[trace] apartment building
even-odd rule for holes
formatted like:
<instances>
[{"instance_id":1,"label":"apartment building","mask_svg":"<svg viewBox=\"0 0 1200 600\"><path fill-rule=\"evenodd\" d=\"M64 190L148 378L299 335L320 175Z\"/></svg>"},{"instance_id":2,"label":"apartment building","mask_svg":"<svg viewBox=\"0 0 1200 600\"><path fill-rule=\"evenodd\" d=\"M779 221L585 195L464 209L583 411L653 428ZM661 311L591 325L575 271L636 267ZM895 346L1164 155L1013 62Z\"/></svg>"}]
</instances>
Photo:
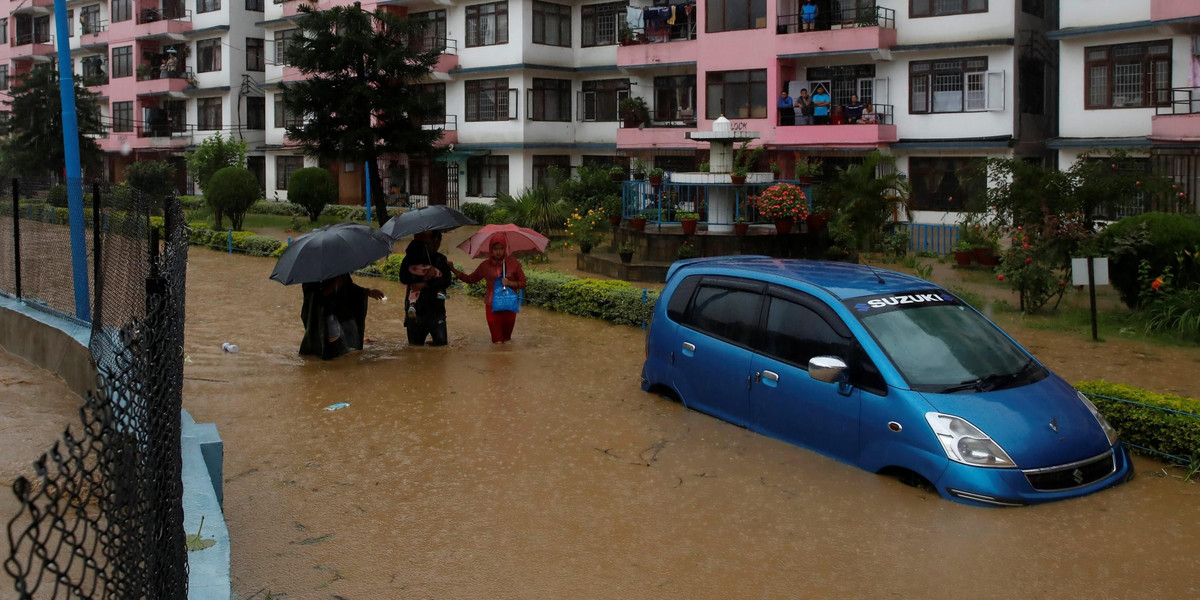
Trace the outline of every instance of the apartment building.
<instances>
[{"instance_id":1,"label":"apartment building","mask_svg":"<svg viewBox=\"0 0 1200 600\"><path fill-rule=\"evenodd\" d=\"M182 153L216 131L246 141L250 152L249 167L263 177L263 154L257 148L262 145L265 129L263 93L252 84L263 76L265 47L260 28L253 24L262 14L262 0L108 0L67 0L67 15L74 76L101 96L101 117L110 130L97 141L106 153L104 169L109 180L122 181L125 167L136 160L155 159L175 162L181 190L187 185ZM28 73L38 62L56 65L55 18L52 0L11 0L7 19L0 19L0 91L10 88L12 78Z\"/></svg>"},{"instance_id":2,"label":"apartment building","mask_svg":"<svg viewBox=\"0 0 1200 600\"><path fill-rule=\"evenodd\" d=\"M1084 153L1118 148L1141 157L1147 169L1153 162L1176 180L1183 197L1176 196L1173 202L1200 209L1200 17L1200 2L1189 0L1155 0L1136 2L1113 0L1063 3L1059 29L1049 35L1060 47L1059 136L1047 145L1057 153L1059 165L1069 165ZM1118 208L1112 219L1153 209L1170 210L1178 206L1155 206L1152 199L1139 198L1130 205Z\"/></svg>"}]
</instances>

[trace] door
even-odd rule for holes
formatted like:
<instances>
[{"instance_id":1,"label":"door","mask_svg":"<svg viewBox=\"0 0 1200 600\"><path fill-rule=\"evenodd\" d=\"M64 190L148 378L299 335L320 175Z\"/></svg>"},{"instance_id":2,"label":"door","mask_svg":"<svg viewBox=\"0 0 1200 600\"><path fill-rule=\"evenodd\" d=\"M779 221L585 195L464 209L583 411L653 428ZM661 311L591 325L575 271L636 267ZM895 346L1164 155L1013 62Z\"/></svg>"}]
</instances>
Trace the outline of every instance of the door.
<instances>
[{"instance_id":1,"label":"door","mask_svg":"<svg viewBox=\"0 0 1200 600\"><path fill-rule=\"evenodd\" d=\"M761 284L738 279L709 277L702 280L681 326L677 329L676 342L671 350L676 354L673 385L686 405L742 426L749 426L750 413L749 406L750 371L753 354L749 347L757 330L763 297Z\"/></svg>"},{"instance_id":2,"label":"door","mask_svg":"<svg viewBox=\"0 0 1200 600\"><path fill-rule=\"evenodd\" d=\"M858 463L860 402L860 393L857 388L815 380L808 375L808 360L815 356L837 356L850 365L852 349L848 331L838 317L815 298L798 295L786 297L771 295L767 297L765 322L751 366L753 383L750 394L753 430L800 445L853 464Z\"/></svg>"}]
</instances>

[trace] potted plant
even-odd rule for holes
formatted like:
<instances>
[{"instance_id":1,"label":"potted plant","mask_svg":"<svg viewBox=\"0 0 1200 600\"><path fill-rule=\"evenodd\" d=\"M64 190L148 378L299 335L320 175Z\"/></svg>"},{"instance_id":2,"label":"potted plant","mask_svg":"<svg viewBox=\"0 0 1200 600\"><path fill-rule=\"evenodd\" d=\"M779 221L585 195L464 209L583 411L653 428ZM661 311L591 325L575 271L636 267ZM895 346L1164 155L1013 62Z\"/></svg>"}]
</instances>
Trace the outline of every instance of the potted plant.
<instances>
[{"instance_id":1,"label":"potted plant","mask_svg":"<svg viewBox=\"0 0 1200 600\"><path fill-rule=\"evenodd\" d=\"M780 178L782 169L780 165L776 161L772 160L769 164L768 167L773 176L773 179L777 180Z\"/></svg>"},{"instance_id":2,"label":"potted plant","mask_svg":"<svg viewBox=\"0 0 1200 600\"><path fill-rule=\"evenodd\" d=\"M632 30L623 22L621 22L618 35L620 46L626 46L633 45L635 42Z\"/></svg>"},{"instance_id":3,"label":"potted plant","mask_svg":"<svg viewBox=\"0 0 1200 600\"><path fill-rule=\"evenodd\" d=\"M640 232L644 230L647 220L645 214L639 212L628 219L629 225L631 230Z\"/></svg>"},{"instance_id":4,"label":"potted plant","mask_svg":"<svg viewBox=\"0 0 1200 600\"><path fill-rule=\"evenodd\" d=\"M745 183L749 170L754 164L758 157L764 150L764 146L759 146L750 151L748 147L750 140L746 138L735 153L732 166L731 183L738 185Z\"/></svg>"},{"instance_id":5,"label":"potted plant","mask_svg":"<svg viewBox=\"0 0 1200 600\"><path fill-rule=\"evenodd\" d=\"M633 179L639 181L643 180L645 178L646 170L646 164L641 158L635 158L632 163Z\"/></svg>"},{"instance_id":6,"label":"potted plant","mask_svg":"<svg viewBox=\"0 0 1200 600\"><path fill-rule=\"evenodd\" d=\"M648 106L645 100L640 97L629 96L623 99L619 103L618 108L622 119L626 128L637 127L647 121L649 115Z\"/></svg>"},{"instance_id":7,"label":"potted plant","mask_svg":"<svg viewBox=\"0 0 1200 600\"><path fill-rule=\"evenodd\" d=\"M704 173L710 172L710 162L701 162L698 167L699 172L706 172Z\"/></svg>"},{"instance_id":8,"label":"potted plant","mask_svg":"<svg viewBox=\"0 0 1200 600\"><path fill-rule=\"evenodd\" d=\"M613 182L621 182L626 180L628 176L626 168L620 165L614 165L609 170L610 177Z\"/></svg>"},{"instance_id":9,"label":"potted plant","mask_svg":"<svg viewBox=\"0 0 1200 600\"><path fill-rule=\"evenodd\" d=\"M802 184L808 185L813 183L814 178L820 174L822 170L822 161L818 159L803 158L796 161L795 168L795 175L798 181Z\"/></svg>"},{"instance_id":10,"label":"potted plant","mask_svg":"<svg viewBox=\"0 0 1200 600\"><path fill-rule=\"evenodd\" d=\"M698 254L696 249L690 240L686 240L681 243L677 250L677 259L686 259L695 258Z\"/></svg>"},{"instance_id":11,"label":"potted plant","mask_svg":"<svg viewBox=\"0 0 1200 600\"><path fill-rule=\"evenodd\" d=\"M747 235L750 225L743 213L736 217L733 227L735 235L742 236Z\"/></svg>"},{"instance_id":12,"label":"potted plant","mask_svg":"<svg viewBox=\"0 0 1200 600\"><path fill-rule=\"evenodd\" d=\"M647 175L649 182L654 186L662 185L663 177L665 173L663 169L655 167L648 171Z\"/></svg>"},{"instance_id":13,"label":"potted plant","mask_svg":"<svg viewBox=\"0 0 1200 600\"><path fill-rule=\"evenodd\" d=\"M696 232L698 221L698 214L694 212L681 211L676 214L680 222L684 234L689 235L693 234Z\"/></svg>"},{"instance_id":14,"label":"potted plant","mask_svg":"<svg viewBox=\"0 0 1200 600\"><path fill-rule=\"evenodd\" d=\"M585 213L574 212L569 216L565 224L569 239L568 244L573 243L577 244L583 254L588 254L598 240L599 235L598 230L599 225L605 217L603 211L589 210Z\"/></svg>"},{"instance_id":15,"label":"potted plant","mask_svg":"<svg viewBox=\"0 0 1200 600\"><path fill-rule=\"evenodd\" d=\"M636 250L636 246L630 241L625 241L620 244L618 248L618 253L622 262L623 263L627 264L631 263L633 255Z\"/></svg>"},{"instance_id":16,"label":"potted plant","mask_svg":"<svg viewBox=\"0 0 1200 600\"><path fill-rule=\"evenodd\" d=\"M970 266L974 253L974 246L970 241L964 238L959 240L953 250L956 265L961 266Z\"/></svg>"},{"instance_id":17,"label":"potted plant","mask_svg":"<svg viewBox=\"0 0 1200 600\"><path fill-rule=\"evenodd\" d=\"M804 220L808 215L808 201L803 191L800 187L784 183L777 183L765 189L755 200L755 204L761 216L774 221L778 233L782 235L788 233L796 221Z\"/></svg>"},{"instance_id":18,"label":"potted plant","mask_svg":"<svg viewBox=\"0 0 1200 600\"><path fill-rule=\"evenodd\" d=\"M601 207L603 211L608 217L610 224L614 229L619 225L622 218L623 206L622 196L615 194L610 194L603 197L601 203Z\"/></svg>"}]
</instances>

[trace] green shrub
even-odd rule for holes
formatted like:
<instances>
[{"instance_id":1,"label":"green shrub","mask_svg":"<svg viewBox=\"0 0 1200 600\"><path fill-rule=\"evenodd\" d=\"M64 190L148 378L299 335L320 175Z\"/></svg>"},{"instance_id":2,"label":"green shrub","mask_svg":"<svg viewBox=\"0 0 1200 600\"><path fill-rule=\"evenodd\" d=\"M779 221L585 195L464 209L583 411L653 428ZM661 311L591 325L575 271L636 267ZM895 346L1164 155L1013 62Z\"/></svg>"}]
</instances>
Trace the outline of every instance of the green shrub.
<instances>
[{"instance_id":1,"label":"green shrub","mask_svg":"<svg viewBox=\"0 0 1200 600\"><path fill-rule=\"evenodd\" d=\"M326 206L335 203L338 197L338 191L336 183L328 170L318 167L307 167L298 170L293 173L288 186L288 198L289 202L303 207L311 222L316 222Z\"/></svg>"},{"instance_id":2,"label":"green shrub","mask_svg":"<svg viewBox=\"0 0 1200 600\"><path fill-rule=\"evenodd\" d=\"M1169 292L1145 305L1143 312L1147 331L1174 332L1188 339L1200 341L1200 287L1193 287Z\"/></svg>"},{"instance_id":3,"label":"green shrub","mask_svg":"<svg viewBox=\"0 0 1200 600\"><path fill-rule=\"evenodd\" d=\"M297 217L306 215L305 209L301 206L287 202L262 200L256 202L248 209L247 214L253 214L287 216Z\"/></svg>"},{"instance_id":4,"label":"green shrub","mask_svg":"<svg viewBox=\"0 0 1200 600\"><path fill-rule=\"evenodd\" d=\"M126 182L131 189L142 195L155 212L161 212L165 198L172 196L175 192L174 179L175 167L166 161L148 160L141 160L128 165L125 170Z\"/></svg>"},{"instance_id":5,"label":"green shrub","mask_svg":"<svg viewBox=\"0 0 1200 600\"><path fill-rule=\"evenodd\" d=\"M183 210L188 211L198 210L206 208L203 198L198 196L180 196L179 199L180 204Z\"/></svg>"},{"instance_id":6,"label":"green shrub","mask_svg":"<svg viewBox=\"0 0 1200 600\"><path fill-rule=\"evenodd\" d=\"M242 167L225 167L214 173L205 190L205 197L208 204L213 210L217 229L222 228L222 215L228 215L232 221L233 229L240 230L247 210L261 197L262 193L256 178L250 171Z\"/></svg>"},{"instance_id":7,"label":"green shrub","mask_svg":"<svg viewBox=\"0 0 1200 600\"><path fill-rule=\"evenodd\" d=\"M1191 250L1200 244L1200 216L1162 213L1147 213L1123 219L1109 226L1097 237L1096 244L1102 254L1109 256L1109 278L1125 304L1133 309L1139 307L1139 265L1143 259L1148 261L1152 273L1158 274L1168 267L1177 267L1177 256L1182 252ZM1175 285L1181 289L1200 283L1200 272L1175 272Z\"/></svg>"},{"instance_id":8,"label":"green shrub","mask_svg":"<svg viewBox=\"0 0 1200 600\"><path fill-rule=\"evenodd\" d=\"M344 221L366 221L365 206L339 205L330 205L326 206L322 214L328 216L333 216Z\"/></svg>"},{"instance_id":9,"label":"green shrub","mask_svg":"<svg viewBox=\"0 0 1200 600\"><path fill-rule=\"evenodd\" d=\"M468 217L480 224L486 223L489 216L493 210L492 205L475 202L468 202L461 205L461 212Z\"/></svg>"},{"instance_id":10,"label":"green shrub","mask_svg":"<svg viewBox=\"0 0 1200 600\"><path fill-rule=\"evenodd\" d=\"M50 188L47 193L46 200L47 203L54 207L64 208L68 207L68 194L67 187L61 183Z\"/></svg>"},{"instance_id":11,"label":"green shrub","mask_svg":"<svg viewBox=\"0 0 1200 600\"><path fill-rule=\"evenodd\" d=\"M274 238L243 231L236 231L232 233L233 251L260 256L277 256L282 253L285 244ZM207 228L206 223L194 222L189 224L188 236L190 244L210 247L220 250L227 250L229 246L230 233L226 231L218 231Z\"/></svg>"},{"instance_id":12,"label":"green shrub","mask_svg":"<svg viewBox=\"0 0 1200 600\"><path fill-rule=\"evenodd\" d=\"M1154 393L1131 386L1100 381L1079 382L1075 387L1088 396L1118 433L1123 441L1175 456L1195 459L1200 458L1200 400L1165 394ZM1164 408L1174 412L1159 410L1152 407Z\"/></svg>"},{"instance_id":13,"label":"green shrub","mask_svg":"<svg viewBox=\"0 0 1200 600\"><path fill-rule=\"evenodd\" d=\"M625 325L639 325L650 320L659 293L651 291L647 294L647 300L643 303L643 290L623 281L609 280L583 279L556 272L530 271L526 273L525 302L529 304L568 314L602 319ZM468 294L482 297L486 288L482 281L468 286Z\"/></svg>"}]
</instances>

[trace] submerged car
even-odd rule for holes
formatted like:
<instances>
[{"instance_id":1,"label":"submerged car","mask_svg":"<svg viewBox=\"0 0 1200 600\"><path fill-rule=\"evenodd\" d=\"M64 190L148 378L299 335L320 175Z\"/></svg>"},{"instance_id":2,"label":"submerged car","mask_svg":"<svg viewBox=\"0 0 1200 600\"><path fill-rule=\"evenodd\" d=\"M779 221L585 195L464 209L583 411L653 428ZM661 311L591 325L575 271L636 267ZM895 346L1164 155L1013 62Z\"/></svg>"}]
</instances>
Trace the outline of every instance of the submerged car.
<instances>
[{"instance_id":1,"label":"submerged car","mask_svg":"<svg viewBox=\"0 0 1200 600\"><path fill-rule=\"evenodd\" d=\"M943 497L975 505L1016 506L1080 496L1124 482L1133 475L1129 455L1111 426L1087 398L1050 371L985 316L948 291L919 278L863 265L741 256L678 261L670 270L647 334L647 354L642 373L642 389L672 392L688 407L876 473L898 473L911 480L929 482Z\"/></svg>"}]
</instances>

